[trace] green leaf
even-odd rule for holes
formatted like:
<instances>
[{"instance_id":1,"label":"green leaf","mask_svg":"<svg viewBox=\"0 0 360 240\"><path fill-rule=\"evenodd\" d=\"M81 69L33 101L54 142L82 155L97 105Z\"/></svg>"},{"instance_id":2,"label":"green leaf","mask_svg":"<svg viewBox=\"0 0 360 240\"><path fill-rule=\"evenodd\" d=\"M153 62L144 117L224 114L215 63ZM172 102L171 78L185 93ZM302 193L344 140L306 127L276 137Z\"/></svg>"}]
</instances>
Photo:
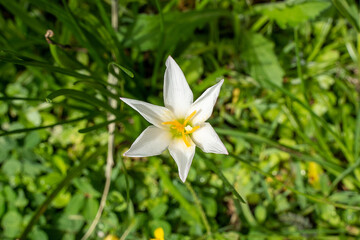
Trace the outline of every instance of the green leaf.
<instances>
[{"instance_id":1,"label":"green leaf","mask_svg":"<svg viewBox=\"0 0 360 240\"><path fill-rule=\"evenodd\" d=\"M275 20L278 25L282 28L286 28L287 26L294 27L300 24L308 21L313 19L319 15L319 14L332 5L329 1L304 1L294 5L292 5L286 2L282 2L278 4L265 4L266 7L262 8L260 12L272 20Z\"/></svg>"},{"instance_id":2,"label":"green leaf","mask_svg":"<svg viewBox=\"0 0 360 240\"><path fill-rule=\"evenodd\" d=\"M154 219L161 219L165 214L168 209L168 205L164 203L161 203L157 205L151 209L150 208L150 213Z\"/></svg>"},{"instance_id":3,"label":"green leaf","mask_svg":"<svg viewBox=\"0 0 360 240\"><path fill-rule=\"evenodd\" d=\"M40 143L41 141L40 135L36 132L30 132L30 133L26 135L25 140L24 148L28 149L32 149Z\"/></svg>"},{"instance_id":4,"label":"green leaf","mask_svg":"<svg viewBox=\"0 0 360 240\"><path fill-rule=\"evenodd\" d=\"M113 75L117 76L119 75L114 72L114 68L113 67L115 66L120 69L129 76L129 77L134 78L134 74L129 70L121 65L114 62L112 62L108 64L108 71L112 73Z\"/></svg>"},{"instance_id":5,"label":"green leaf","mask_svg":"<svg viewBox=\"0 0 360 240\"><path fill-rule=\"evenodd\" d=\"M148 223L151 232L151 236L153 236L155 229L159 228L160 226L164 231L165 239L169 239L166 237L169 236L171 233L171 226L167 221L161 220L155 219L157 220L153 220Z\"/></svg>"},{"instance_id":6,"label":"green leaf","mask_svg":"<svg viewBox=\"0 0 360 240\"><path fill-rule=\"evenodd\" d=\"M170 193L180 204L186 211L190 217L191 216L196 222L200 223L201 222L199 214L195 206L194 206L189 202L188 201L174 185L171 181L169 177L165 172L161 165L160 165L158 161L153 161L153 165L154 165L160 177L163 182L164 186Z\"/></svg>"},{"instance_id":7,"label":"green leaf","mask_svg":"<svg viewBox=\"0 0 360 240\"><path fill-rule=\"evenodd\" d=\"M99 207L99 203L94 198L90 197L85 199L85 204L83 210L83 215L86 220L90 222L95 218L97 212Z\"/></svg>"},{"instance_id":8,"label":"green leaf","mask_svg":"<svg viewBox=\"0 0 360 240\"><path fill-rule=\"evenodd\" d=\"M84 178L79 178L74 181L74 185L85 195L89 195L91 197L96 198L101 196L101 194L95 189L94 188L91 184L88 179Z\"/></svg>"},{"instance_id":9,"label":"green leaf","mask_svg":"<svg viewBox=\"0 0 360 240\"><path fill-rule=\"evenodd\" d=\"M47 235L44 231L40 230L37 228L35 228L29 236L29 239L32 240L47 240L49 239Z\"/></svg>"},{"instance_id":10,"label":"green leaf","mask_svg":"<svg viewBox=\"0 0 360 240\"><path fill-rule=\"evenodd\" d=\"M60 96L64 95L69 96L74 98L88 103L91 105L101 107L109 112L113 113L113 114L119 118L120 118L121 115L120 115L118 110L114 109L106 102L104 102L84 92L78 90L70 89L62 89L55 91L46 97L51 100L52 100L57 97Z\"/></svg>"},{"instance_id":11,"label":"green leaf","mask_svg":"<svg viewBox=\"0 0 360 240\"><path fill-rule=\"evenodd\" d=\"M2 227L4 230L3 232L4 236L8 237L9 238L14 238L20 233L22 221L22 217L20 213L16 211L8 211L4 216L1 222Z\"/></svg>"},{"instance_id":12,"label":"green leaf","mask_svg":"<svg viewBox=\"0 0 360 240\"><path fill-rule=\"evenodd\" d=\"M46 26L40 22L34 17L33 17L26 11L20 6L20 4L15 1L0 0L0 4L4 7L15 16L23 21L23 23L27 25L31 28L36 32L40 34L45 34L46 30Z\"/></svg>"},{"instance_id":13,"label":"green leaf","mask_svg":"<svg viewBox=\"0 0 360 240\"><path fill-rule=\"evenodd\" d=\"M339 12L355 27L358 32L360 32L360 19L359 10L358 6L359 2L355 0L356 1L350 0L332 0L332 1ZM348 3L351 2L350 4Z\"/></svg>"},{"instance_id":14,"label":"green leaf","mask_svg":"<svg viewBox=\"0 0 360 240\"><path fill-rule=\"evenodd\" d=\"M108 121L98 124L96 124L93 126L81 129L77 132L81 133L85 133L96 130L100 128L103 128L108 126L109 124L117 121L117 119L113 119L115 120Z\"/></svg>"},{"instance_id":15,"label":"green leaf","mask_svg":"<svg viewBox=\"0 0 360 240\"><path fill-rule=\"evenodd\" d=\"M92 117L96 115L96 113L95 113L93 114L92 114L78 118L72 119L65 121L60 121L56 123L48 125L38 127L30 128L26 128L16 129L11 131L7 131L2 133L0 133L0 137L3 136L15 134L20 133L29 132L42 129L53 127L59 125L67 124L72 123L83 120L92 118Z\"/></svg>"},{"instance_id":16,"label":"green leaf","mask_svg":"<svg viewBox=\"0 0 360 240\"><path fill-rule=\"evenodd\" d=\"M165 30L163 34L160 30L162 19L156 15L140 14L138 15L133 27L129 28L126 37L124 45L126 47L136 47L143 51L154 50L158 48L162 37L164 36L166 40L161 47L164 49L169 49L174 46L180 41L185 41L192 37L195 30L197 28L203 27L204 25L221 17L226 17L229 12L218 9L207 10L197 11L175 12L170 12L163 15Z\"/></svg>"},{"instance_id":17,"label":"green leaf","mask_svg":"<svg viewBox=\"0 0 360 240\"><path fill-rule=\"evenodd\" d=\"M21 171L21 163L17 160L12 159L7 161L3 164L2 169L3 173L7 175L8 176L13 176L17 174Z\"/></svg>"},{"instance_id":18,"label":"green leaf","mask_svg":"<svg viewBox=\"0 0 360 240\"><path fill-rule=\"evenodd\" d=\"M340 166L331 162L327 161L324 160L318 157L309 155L298 150L294 148L290 147L284 145L262 136L253 133L247 132L235 131L232 129L227 129L215 128L216 132L221 135L225 135L242 138L250 141L256 143L261 143L266 144L272 147L274 147L285 152L289 153L291 156L299 158L306 161L312 161L317 163L324 167L330 171L335 174L337 174L345 170Z\"/></svg>"},{"instance_id":19,"label":"green leaf","mask_svg":"<svg viewBox=\"0 0 360 240\"><path fill-rule=\"evenodd\" d=\"M65 51L58 46L53 44L49 44L49 48L52 55L56 63L62 67L66 68L77 69L86 69L86 67L79 62L72 56L71 56Z\"/></svg>"},{"instance_id":20,"label":"green leaf","mask_svg":"<svg viewBox=\"0 0 360 240\"><path fill-rule=\"evenodd\" d=\"M267 215L267 211L265 207L262 205L258 205L257 207L256 205L255 211L255 215L256 219L259 223L263 223L265 220Z\"/></svg>"},{"instance_id":21,"label":"green leaf","mask_svg":"<svg viewBox=\"0 0 360 240\"><path fill-rule=\"evenodd\" d=\"M2 192L0 190L0 220L5 210L5 199Z\"/></svg>"},{"instance_id":22,"label":"green leaf","mask_svg":"<svg viewBox=\"0 0 360 240\"><path fill-rule=\"evenodd\" d=\"M92 78L101 81L101 79L97 79L91 76L86 75L78 73L74 71L67 69L53 66L53 65L30 58L23 56L12 51L1 49L0 50L0 61L10 62L15 64L27 66L33 66L42 68L49 72L54 72L59 73L70 76L82 79L90 79Z\"/></svg>"},{"instance_id":23,"label":"green leaf","mask_svg":"<svg viewBox=\"0 0 360 240\"><path fill-rule=\"evenodd\" d=\"M243 41L241 47L243 60L245 60L249 66L248 71L249 74L264 87L270 88L272 86L267 82L270 82L278 86L282 86L282 79L284 75L284 71L280 65L274 52L274 43L264 37L260 34L246 32L243 37Z\"/></svg>"},{"instance_id":24,"label":"green leaf","mask_svg":"<svg viewBox=\"0 0 360 240\"><path fill-rule=\"evenodd\" d=\"M203 205L205 209L206 213L208 217L215 217L217 213L217 203L213 198L207 197L202 199Z\"/></svg>"},{"instance_id":25,"label":"green leaf","mask_svg":"<svg viewBox=\"0 0 360 240\"><path fill-rule=\"evenodd\" d=\"M70 215L74 215L79 213L81 208L83 207L84 203L84 201L85 197L83 193L75 193L77 194L73 195L68 205L65 207L64 212L66 214Z\"/></svg>"},{"instance_id":26,"label":"green leaf","mask_svg":"<svg viewBox=\"0 0 360 240\"><path fill-rule=\"evenodd\" d=\"M20 239L26 239L27 236L30 232L32 228L38 220L42 214L46 211L47 208L50 204L62 190L64 187L68 186L73 179L74 178L79 175L82 171L91 161L96 159L98 155L98 154L102 154L103 151L100 150L81 161L79 165L72 168L59 184L54 188L45 200L38 208L23 231L20 237Z\"/></svg>"},{"instance_id":27,"label":"green leaf","mask_svg":"<svg viewBox=\"0 0 360 240\"><path fill-rule=\"evenodd\" d=\"M228 188L239 201L243 203L247 203L246 202L244 199L238 192L235 188L228 180L224 175L221 170L217 167L216 166L211 159L207 158L203 153L199 153L199 154L202 158L206 160L207 164L207 165L213 172L217 174L219 178L223 181L224 185Z\"/></svg>"}]
</instances>

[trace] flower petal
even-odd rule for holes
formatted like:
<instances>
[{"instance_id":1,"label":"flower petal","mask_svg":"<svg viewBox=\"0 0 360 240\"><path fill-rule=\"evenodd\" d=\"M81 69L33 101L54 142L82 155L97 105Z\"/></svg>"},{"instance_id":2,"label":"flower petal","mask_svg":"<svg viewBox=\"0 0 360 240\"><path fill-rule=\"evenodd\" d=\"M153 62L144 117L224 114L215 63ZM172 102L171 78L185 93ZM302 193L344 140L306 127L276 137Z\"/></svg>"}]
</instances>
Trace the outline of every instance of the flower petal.
<instances>
[{"instance_id":1,"label":"flower petal","mask_svg":"<svg viewBox=\"0 0 360 240\"><path fill-rule=\"evenodd\" d=\"M171 137L172 137L170 132L163 129L158 128L154 126L150 126L145 129L135 141L127 152L124 153L124 156L133 157L142 157L153 156L161 154L168 146L171 141Z\"/></svg>"},{"instance_id":2,"label":"flower petal","mask_svg":"<svg viewBox=\"0 0 360 240\"><path fill-rule=\"evenodd\" d=\"M168 148L171 156L173 157L178 167L179 174L180 178L183 182L185 182L195 153L195 144L193 144L189 147L186 146L184 142L181 138L174 138L170 144Z\"/></svg>"},{"instance_id":3,"label":"flower petal","mask_svg":"<svg viewBox=\"0 0 360 240\"><path fill-rule=\"evenodd\" d=\"M196 145L203 151L207 153L211 153L224 154L228 155L228 152L224 145L215 131L209 123L204 123L200 128L193 133L192 134L192 138Z\"/></svg>"},{"instance_id":4,"label":"flower petal","mask_svg":"<svg viewBox=\"0 0 360 240\"><path fill-rule=\"evenodd\" d=\"M159 106L155 105L145 102L137 100L130 99L124 98L119 98L123 101L137 111L150 123L158 127L159 128L168 129L168 126L163 126L162 122L170 121L174 119L174 117L170 110L164 107Z\"/></svg>"},{"instance_id":5,"label":"flower petal","mask_svg":"<svg viewBox=\"0 0 360 240\"><path fill-rule=\"evenodd\" d=\"M166 107L169 109L175 114L176 118L185 118L185 115L193 102L193 94L190 88L182 71L178 65L170 55L166 62L166 69L164 79L164 89L163 91L165 108Z\"/></svg>"},{"instance_id":6,"label":"flower petal","mask_svg":"<svg viewBox=\"0 0 360 240\"><path fill-rule=\"evenodd\" d=\"M224 81L225 80L222 80L215 85L207 89L192 105L186 115L190 115L192 112L196 111L196 113L191 122L192 122L193 125L199 125L203 123L211 116L213 109L214 106L218 97L220 89Z\"/></svg>"}]
</instances>

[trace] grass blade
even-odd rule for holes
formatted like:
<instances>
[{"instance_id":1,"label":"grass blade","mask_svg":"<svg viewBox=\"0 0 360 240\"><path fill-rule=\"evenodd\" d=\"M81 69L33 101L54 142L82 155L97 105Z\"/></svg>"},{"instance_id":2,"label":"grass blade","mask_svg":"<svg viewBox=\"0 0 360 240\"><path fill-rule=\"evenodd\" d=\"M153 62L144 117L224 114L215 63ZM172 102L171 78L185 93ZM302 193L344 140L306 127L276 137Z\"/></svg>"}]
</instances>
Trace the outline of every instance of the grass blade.
<instances>
[{"instance_id":1,"label":"grass blade","mask_svg":"<svg viewBox=\"0 0 360 240\"><path fill-rule=\"evenodd\" d=\"M276 178L276 177L269 173L265 172L259 168L255 166L252 165L249 161L244 159L244 158L230 154L230 156L235 157L233 158L237 159L242 162L255 171L260 173L265 176L270 178L275 182L281 185L285 188L298 195L299 195L303 196L312 201L327 204L332 205L339 208L346 209L350 209L360 211L360 207L359 206L355 206L338 203L332 201L326 198L320 197L322 196L311 195L301 192L294 188L287 185Z\"/></svg>"},{"instance_id":2,"label":"grass blade","mask_svg":"<svg viewBox=\"0 0 360 240\"><path fill-rule=\"evenodd\" d=\"M19 65L28 66L32 66L39 67L49 72L54 72L59 73L70 76L82 79L96 79L101 81L101 79L94 78L93 76L90 76L78 73L78 72L63 68L57 67L56 67L45 62L38 61L34 59L29 58L16 53L8 50L0 49L0 61L9 62Z\"/></svg>"},{"instance_id":3,"label":"grass blade","mask_svg":"<svg viewBox=\"0 0 360 240\"><path fill-rule=\"evenodd\" d=\"M215 166L215 165L212 160L206 157L203 153L199 153L200 156L204 159L205 159L209 167L212 171L218 175L223 182L226 187L228 187L233 194L240 202L245 203L247 202L243 199L243 198L237 191L233 186L227 179L223 174L221 170Z\"/></svg>"},{"instance_id":4,"label":"grass blade","mask_svg":"<svg viewBox=\"0 0 360 240\"><path fill-rule=\"evenodd\" d=\"M134 74L129 70L121 65L114 62L110 62L108 65L108 71L115 76L119 77L119 75L115 73L114 69L112 68L115 66L120 69L126 74L130 77L133 78L134 78Z\"/></svg>"},{"instance_id":5,"label":"grass blade","mask_svg":"<svg viewBox=\"0 0 360 240\"><path fill-rule=\"evenodd\" d=\"M106 127L111 123L115 122L119 119L113 119L115 120L108 121L102 122L104 123L97 124L93 126L81 129L77 132L81 133L88 133L88 132L96 130L100 128Z\"/></svg>"},{"instance_id":6,"label":"grass blade","mask_svg":"<svg viewBox=\"0 0 360 240\"><path fill-rule=\"evenodd\" d=\"M50 128L58 125L62 125L76 122L91 118L95 116L97 114L92 114L90 115L84 116L82 117L64 121L60 121L56 123L48 125L36 127L31 128L27 128L19 129L11 131L7 131L2 133L0 133L0 137L14 134L21 133L29 132L42 129Z\"/></svg>"},{"instance_id":7,"label":"grass blade","mask_svg":"<svg viewBox=\"0 0 360 240\"><path fill-rule=\"evenodd\" d=\"M122 117L121 116L117 110L112 108L107 102L104 102L84 92L76 90L70 89L61 89L56 91L55 91L49 95L48 96L47 98L51 100L59 96L66 95L86 102L94 106L97 106L102 108L112 113L118 118Z\"/></svg>"}]
</instances>

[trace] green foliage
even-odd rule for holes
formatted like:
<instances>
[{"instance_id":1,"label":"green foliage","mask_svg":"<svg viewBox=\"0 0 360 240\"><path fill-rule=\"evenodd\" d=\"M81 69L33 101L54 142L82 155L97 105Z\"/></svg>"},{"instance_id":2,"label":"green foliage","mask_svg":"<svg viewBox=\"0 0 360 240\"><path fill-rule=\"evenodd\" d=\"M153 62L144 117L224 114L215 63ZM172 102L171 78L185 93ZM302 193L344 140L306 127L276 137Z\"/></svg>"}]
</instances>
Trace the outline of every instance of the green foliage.
<instances>
[{"instance_id":1,"label":"green foliage","mask_svg":"<svg viewBox=\"0 0 360 240\"><path fill-rule=\"evenodd\" d=\"M248 65L247 70L252 77L262 85L269 88L272 86L269 83L269 82L279 86L282 86L284 72L278 61L276 56L273 50L275 45L270 41L269 41L260 34L255 34L247 32L243 36L243 40L241 49L242 53L242 59L246 61Z\"/></svg>"},{"instance_id":2,"label":"green foliage","mask_svg":"<svg viewBox=\"0 0 360 240\"><path fill-rule=\"evenodd\" d=\"M265 16L272 20L275 20L278 25L282 28L286 28L287 26L291 27L295 27L302 23L312 20L319 15L321 12L330 7L331 3L328 1L299 1L299 3L295 2L292 4L288 2L276 3L271 6L267 6L259 11Z\"/></svg>"},{"instance_id":3,"label":"green foliage","mask_svg":"<svg viewBox=\"0 0 360 240\"><path fill-rule=\"evenodd\" d=\"M89 227L98 210L104 186L109 123L115 123L115 162L111 177L111 186L102 217L90 239L103 239L110 235L125 239L151 239L156 228L163 228L166 240L203 239L242 239L327 238L356 239L360 237L360 147L359 62L360 56L358 7L354 0L338 1L250 1L119 1L119 28L114 30L111 25L111 1L92 1L0 0L0 202L0 239L80 239ZM121 156L148 124L139 114L122 104L118 97L130 97L162 105L164 63L168 55L173 56L183 70L196 98L217 80L225 79L213 115L209 120L230 152L228 156L205 154L198 149L185 185L179 180L176 165L166 150L162 155L146 158L128 158ZM49 28L56 34L46 40L44 36ZM107 82L110 73L118 80L117 84ZM116 110L110 102L110 98L118 102ZM114 115L115 119L109 119L108 114Z\"/></svg>"}]
</instances>

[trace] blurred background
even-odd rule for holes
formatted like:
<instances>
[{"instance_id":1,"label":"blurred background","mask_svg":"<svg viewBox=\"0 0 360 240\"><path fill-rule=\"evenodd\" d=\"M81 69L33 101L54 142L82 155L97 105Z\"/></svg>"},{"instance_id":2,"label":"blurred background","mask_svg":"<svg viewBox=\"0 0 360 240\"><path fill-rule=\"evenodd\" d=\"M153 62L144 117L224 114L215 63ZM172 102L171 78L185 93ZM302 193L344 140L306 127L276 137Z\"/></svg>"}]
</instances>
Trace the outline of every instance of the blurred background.
<instances>
[{"instance_id":1,"label":"blurred background","mask_svg":"<svg viewBox=\"0 0 360 240\"><path fill-rule=\"evenodd\" d=\"M114 158L109 191L102 216L89 239L154 239L154 229L163 228L166 240L207 239L358 239L360 235L360 111L359 104L360 28L358 0L307 0L272 1L198 0L147 1L139 0L120 1L112 7L110 0L52 0L0 0L0 239L81 239L89 228L98 210L106 179L105 174L108 152L108 126L115 124ZM212 116L209 120L229 151L229 155L204 154L197 149L186 183L180 181L175 163L166 150L161 156L145 158L123 158L122 155L149 124L139 114L119 100L121 96L163 105L162 93L165 61L169 54L175 59L183 71L196 99L201 93L221 79L225 80ZM111 20L112 14L118 21L118 26ZM109 83L109 72L116 76Z\"/></svg>"}]
</instances>

